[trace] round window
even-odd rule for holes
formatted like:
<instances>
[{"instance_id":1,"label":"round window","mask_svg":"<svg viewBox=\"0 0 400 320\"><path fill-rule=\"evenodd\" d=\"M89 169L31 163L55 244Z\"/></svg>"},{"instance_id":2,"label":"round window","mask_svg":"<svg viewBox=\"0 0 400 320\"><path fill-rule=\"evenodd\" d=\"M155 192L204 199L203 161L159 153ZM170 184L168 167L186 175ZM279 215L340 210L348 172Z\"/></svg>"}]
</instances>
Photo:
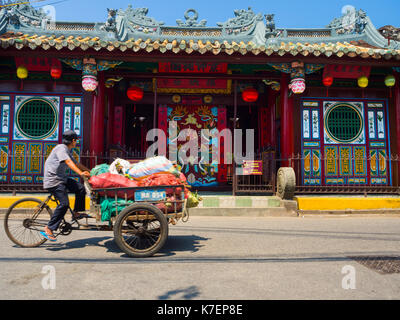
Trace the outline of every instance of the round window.
<instances>
[{"instance_id":1,"label":"round window","mask_svg":"<svg viewBox=\"0 0 400 320\"><path fill-rule=\"evenodd\" d=\"M45 100L41 99L33 99L24 103L20 108L17 114L16 123L18 127L22 134L29 138L34 139L43 139L53 133L57 125L57 112L52 104Z\"/></svg>"},{"instance_id":2,"label":"round window","mask_svg":"<svg viewBox=\"0 0 400 320\"><path fill-rule=\"evenodd\" d=\"M363 129L363 124L362 117L359 111L354 107L350 105L344 104L340 104L333 107L328 113L326 117L326 127L328 132L331 137L339 142L348 143L354 141L361 133Z\"/></svg>"}]
</instances>

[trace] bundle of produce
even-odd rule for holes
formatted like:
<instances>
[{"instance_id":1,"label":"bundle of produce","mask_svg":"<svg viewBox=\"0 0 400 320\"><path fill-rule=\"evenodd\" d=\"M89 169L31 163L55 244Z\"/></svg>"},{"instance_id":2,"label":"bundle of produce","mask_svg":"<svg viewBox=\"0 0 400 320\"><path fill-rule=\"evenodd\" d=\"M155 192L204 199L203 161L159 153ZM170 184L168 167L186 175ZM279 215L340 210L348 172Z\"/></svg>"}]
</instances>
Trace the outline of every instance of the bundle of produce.
<instances>
[{"instance_id":1,"label":"bundle of produce","mask_svg":"<svg viewBox=\"0 0 400 320\"><path fill-rule=\"evenodd\" d=\"M141 186L157 186L176 185L183 184L179 178L178 179L175 175L168 173L156 173L144 178L137 183Z\"/></svg>"},{"instance_id":2,"label":"bundle of produce","mask_svg":"<svg viewBox=\"0 0 400 320\"><path fill-rule=\"evenodd\" d=\"M114 160L110 166L109 171L110 172L114 174L120 174L125 175L131 167L132 165L129 161L122 159L118 158Z\"/></svg>"},{"instance_id":3,"label":"bundle of produce","mask_svg":"<svg viewBox=\"0 0 400 320\"><path fill-rule=\"evenodd\" d=\"M93 176L97 176L101 174L109 172L109 168L111 167L107 164L100 164L93 168L90 172L91 177Z\"/></svg>"},{"instance_id":4,"label":"bundle of produce","mask_svg":"<svg viewBox=\"0 0 400 320\"><path fill-rule=\"evenodd\" d=\"M130 188L139 186L137 182L129 179L124 176L117 174L113 174L109 172L108 173L104 173L97 176L92 176L89 180L90 185L95 189L116 188ZM130 189L125 190L117 191L117 198L125 198L125 193L127 193L128 198L132 198L134 195L134 190ZM114 197L116 193L113 191L107 191L107 196ZM105 192L98 193L102 196L105 195Z\"/></svg>"},{"instance_id":5,"label":"bundle of produce","mask_svg":"<svg viewBox=\"0 0 400 320\"><path fill-rule=\"evenodd\" d=\"M177 201L181 200L176 198L178 197L172 196L167 197L167 198L166 202L156 204L156 207L160 209L163 213L169 213L178 212L182 211L182 203Z\"/></svg>"},{"instance_id":6,"label":"bundle of produce","mask_svg":"<svg viewBox=\"0 0 400 320\"><path fill-rule=\"evenodd\" d=\"M129 201L125 202L125 200L119 200L115 201L115 199L102 199L101 202L101 221L110 221L112 217L116 216L116 212L120 213L127 205L133 204L133 201Z\"/></svg>"},{"instance_id":7,"label":"bundle of produce","mask_svg":"<svg viewBox=\"0 0 400 320\"><path fill-rule=\"evenodd\" d=\"M141 186L169 186L184 185L184 190L180 187L171 188L167 188L166 191L167 199L166 204L159 204L158 207L163 211L171 212L175 211L174 202L177 200L182 200L182 191L184 192L184 196L187 201L187 207L192 208L197 207L202 198L199 197L197 193L193 193L188 189L187 182L185 176L181 172L179 178L172 174L166 173L167 174L160 173L162 174L154 174L140 181L139 184ZM176 210L181 210L182 208L181 204L177 204Z\"/></svg>"},{"instance_id":8,"label":"bundle of produce","mask_svg":"<svg viewBox=\"0 0 400 320\"><path fill-rule=\"evenodd\" d=\"M187 208L193 208L198 206L200 201L202 201L202 198L198 196L197 192L195 193L193 193L189 191L189 193L187 199Z\"/></svg>"},{"instance_id":9,"label":"bundle of produce","mask_svg":"<svg viewBox=\"0 0 400 320\"><path fill-rule=\"evenodd\" d=\"M159 156L155 157L149 158L138 163L133 164L126 173L132 178L135 179L143 179L153 174L162 173L170 173L179 176L180 172L176 169L172 162L163 156Z\"/></svg>"}]
</instances>

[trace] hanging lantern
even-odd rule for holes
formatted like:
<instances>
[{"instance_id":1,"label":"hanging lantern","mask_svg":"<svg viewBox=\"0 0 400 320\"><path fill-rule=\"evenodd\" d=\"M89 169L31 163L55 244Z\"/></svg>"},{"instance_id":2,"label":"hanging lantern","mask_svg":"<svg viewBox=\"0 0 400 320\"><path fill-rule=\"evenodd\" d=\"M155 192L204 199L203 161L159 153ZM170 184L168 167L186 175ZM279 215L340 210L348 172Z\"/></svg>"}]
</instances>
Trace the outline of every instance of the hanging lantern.
<instances>
[{"instance_id":1,"label":"hanging lantern","mask_svg":"<svg viewBox=\"0 0 400 320\"><path fill-rule=\"evenodd\" d=\"M324 86L329 87L332 85L334 80L333 77L329 76L328 76L324 78L323 77L323 82Z\"/></svg>"},{"instance_id":2,"label":"hanging lantern","mask_svg":"<svg viewBox=\"0 0 400 320\"><path fill-rule=\"evenodd\" d=\"M365 76L361 76L363 77L358 78L358 86L362 88L366 88L367 87L369 83L369 79Z\"/></svg>"},{"instance_id":3,"label":"hanging lantern","mask_svg":"<svg viewBox=\"0 0 400 320\"><path fill-rule=\"evenodd\" d=\"M390 98L392 98L392 88L396 83L396 78L392 75L388 75L387 77L386 75L385 82L384 80L386 86L390 88Z\"/></svg>"},{"instance_id":4,"label":"hanging lantern","mask_svg":"<svg viewBox=\"0 0 400 320\"><path fill-rule=\"evenodd\" d=\"M82 86L85 91L91 92L95 91L98 85L98 82L96 77L92 76L84 76L82 79Z\"/></svg>"},{"instance_id":5,"label":"hanging lantern","mask_svg":"<svg viewBox=\"0 0 400 320\"><path fill-rule=\"evenodd\" d=\"M60 79L62 75L62 70L61 66L57 65L55 65L51 67L50 71L51 77L55 80Z\"/></svg>"},{"instance_id":6,"label":"hanging lantern","mask_svg":"<svg viewBox=\"0 0 400 320\"><path fill-rule=\"evenodd\" d=\"M301 78L296 78L292 80L289 85L289 89L291 89L294 94L301 94L305 91L306 87L305 79Z\"/></svg>"},{"instance_id":7,"label":"hanging lantern","mask_svg":"<svg viewBox=\"0 0 400 320\"><path fill-rule=\"evenodd\" d=\"M92 58L84 58L83 60L82 77L82 86L85 91L92 92L96 90L98 86L97 73L98 73L96 60Z\"/></svg>"},{"instance_id":8,"label":"hanging lantern","mask_svg":"<svg viewBox=\"0 0 400 320\"><path fill-rule=\"evenodd\" d=\"M62 70L61 65L56 64L51 67L50 72L51 77L54 79L54 90L56 87L56 80L60 79L62 74Z\"/></svg>"},{"instance_id":9,"label":"hanging lantern","mask_svg":"<svg viewBox=\"0 0 400 320\"><path fill-rule=\"evenodd\" d=\"M127 93L128 98L133 101L138 101L142 100L144 93L142 88L135 86L130 86L132 87L128 88Z\"/></svg>"},{"instance_id":10,"label":"hanging lantern","mask_svg":"<svg viewBox=\"0 0 400 320\"><path fill-rule=\"evenodd\" d=\"M395 77L392 75L388 75L385 79L385 85L388 87L393 87L395 85L396 81Z\"/></svg>"},{"instance_id":11,"label":"hanging lantern","mask_svg":"<svg viewBox=\"0 0 400 320\"><path fill-rule=\"evenodd\" d=\"M28 76L28 71L26 67L24 66L19 66L17 69L17 77L22 80L27 78Z\"/></svg>"},{"instance_id":12,"label":"hanging lantern","mask_svg":"<svg viewBox=\"0 0 400 320\"><path fill-rule=\"evenodd\" d=\"M326 95L328 98L329 94L329 87L332 86L334 79L332 76L325 76L322 81L324 85L326 88Z\"/></svg>"},{"instance_id":13,"label":"hanging lantern","mask_svg":"<svg viewBox=\"0 0 400 320\"><path fill-rule=\"evenodd\" d=\"M257 90L253 88L246 88L242 93L242 99L246 102L255 102L259 99L258 98L259 95Z\"/></svg>"}]
</instances>

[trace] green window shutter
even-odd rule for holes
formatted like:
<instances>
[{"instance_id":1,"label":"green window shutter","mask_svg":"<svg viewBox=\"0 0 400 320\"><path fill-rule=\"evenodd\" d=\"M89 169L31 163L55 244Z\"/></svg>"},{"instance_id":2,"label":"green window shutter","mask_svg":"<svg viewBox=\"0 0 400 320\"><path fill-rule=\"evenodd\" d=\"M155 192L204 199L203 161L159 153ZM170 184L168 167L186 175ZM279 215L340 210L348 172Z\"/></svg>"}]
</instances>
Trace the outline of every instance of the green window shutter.
<instances>
[{"instance_id":1,"label":"green window shutter","mask_svg":"<svg viewBox=\"0 0 400 320\"><path fill-rule=\"evenodd\" d=\"M22 134L29 138L36 139L42 139L46 137L51 134L54 130L57 124L57 112L51 103L43 99L32 99L23 104L18 112L17 116L16 123Z\"/></svg>"},{"instance_id":2,"label":"green window shutter","mask_svg":"<svg viewBox=\"0 0 400 320\"><path fill-rule=\"evenodd\" d=\"M327 116L326 123L327 129L330 135L336 140L340 142L346 143L354 141L360 134L363 128L362 118L360 114L357 110L352 107L345 105L338 105L329 112Z\"/></svg>"}]
</instances>

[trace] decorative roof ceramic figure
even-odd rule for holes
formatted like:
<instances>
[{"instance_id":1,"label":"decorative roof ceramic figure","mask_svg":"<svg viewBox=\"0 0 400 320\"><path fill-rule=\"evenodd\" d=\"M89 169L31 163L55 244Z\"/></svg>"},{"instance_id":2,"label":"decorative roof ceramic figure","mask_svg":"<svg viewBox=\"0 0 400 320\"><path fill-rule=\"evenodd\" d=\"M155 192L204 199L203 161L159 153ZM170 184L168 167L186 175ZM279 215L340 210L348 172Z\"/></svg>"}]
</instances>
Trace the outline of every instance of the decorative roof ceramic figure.
<instances>
[{"instance_id":1,"label":"decorative roof ceramic figure","mask_svg":"<svg viewBox=\"0 0 400 320\"><path fill-rule=\"evenodd\" d=\"M177 20L177 26L167 26L162 22L148 16L148 8L134 8L130 6L125 10L107 9L107 17L104 23L86 22L71 22L53 21L41 10L36 9L28 4L21 4L0 9L0 40L3 47L13 45L19 48L27 46L33 49L39 46L45 49L55 46L58 50L67 47L71 50L79 46L84 50L91 48L98 50L113 50L118 47L122 52L129 49L140 50L160 50L162 53L172 49L175 54L180 51L205 53L210 51L216 54L223 52L230 54L237 52L244 54L248 52L273 54L275 52L291 52L295 53L311 45L329 48L334 47L339 48L325 51L336 53L346 47L348 51L352 51L350 44L354 46L355 55L360 55L364 57L392 55L397 57L400 43L396 37L389 41L375 28L370 19L363 10L357 10L351 6L345 7L342 17L334 19L326 28L299 28L293 29L277 28L274 14L256 14L251 8L234 10L234 17L213 27L206 26L206 20L198 21L198 12L194 9L189 9L184 14L186 21ZM365 48L384 49L385 52L364 51ZM23 38L27 41L16 41Z\"/></svg>"}]
</instances>

